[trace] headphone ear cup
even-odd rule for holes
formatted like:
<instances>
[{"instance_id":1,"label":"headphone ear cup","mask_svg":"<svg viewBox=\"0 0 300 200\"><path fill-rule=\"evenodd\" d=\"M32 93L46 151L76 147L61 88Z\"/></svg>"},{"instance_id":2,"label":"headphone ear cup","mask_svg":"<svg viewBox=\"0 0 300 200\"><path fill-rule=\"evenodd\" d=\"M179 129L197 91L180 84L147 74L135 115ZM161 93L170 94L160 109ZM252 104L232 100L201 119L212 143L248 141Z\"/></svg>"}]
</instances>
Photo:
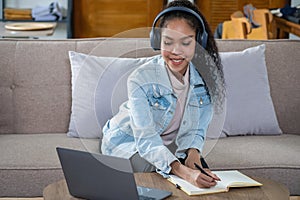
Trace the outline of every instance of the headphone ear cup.
<instances>
[{"instance_id":1,"label":"headphone ear cup","mask_svg":"<svg viewBox=\"0 0 300 200\"><path fill-rule=\"evenodd\" d=\"M204 31L201 36L201 44L204 49L206 49L208 37L208 35L206 31Z\"/></svg>"},{"instance_id":2,"label":"headphone ear cup","mask_svg":"<svg viewBox=\"0 0 300 200\"><path fill-rule=\"evenodd\" d=\"M156 28L153 28L150 33L150 39L151 47L155 50L160 50L161 40L160 30Z\"/></svg>"},{"instance_id":3,"label":"headphone ear cup","mask_svg":"<svg viewBox=\"0 0 300 200\"><path fill-rule=\"evenodd\" d=\"M196 40L198 44L200 44L205 50L207 43L208 35L206 31L204 31L201 35L200 31L197 31L196 36Z\"/></svg>"},{"instance_id":4,"label":"headphone ear cup","mask_svg":"<svg viewBox=\"0 0 300 200\"><path fill-rule=\"evenodd\" d=\"M199 43L202 47L202 37L199 31L200 30L197 30L196 35L196 41L198 45Z\"/></svg>"}]
</instances>

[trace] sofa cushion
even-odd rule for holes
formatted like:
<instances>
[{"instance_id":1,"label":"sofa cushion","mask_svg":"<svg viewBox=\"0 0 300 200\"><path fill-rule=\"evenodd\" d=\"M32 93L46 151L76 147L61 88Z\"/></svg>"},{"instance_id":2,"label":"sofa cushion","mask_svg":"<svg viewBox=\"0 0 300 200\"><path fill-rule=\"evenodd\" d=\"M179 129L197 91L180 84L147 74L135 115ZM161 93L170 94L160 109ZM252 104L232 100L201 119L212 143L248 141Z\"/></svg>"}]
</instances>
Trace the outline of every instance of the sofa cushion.
<instances>
[{"instance_id":1,"label":"sofa cushion","mask_svg":"<svg viewBox=\"0 0 300 200\"><path fill-rule=\"evenodd\" d=\"M229 170L233 169L240 170L251 176L255 176L272 179L285 184L290 190L291 194L295 194L299 195L300 181L300 159L298 159L300 150L300 135L284 134L281 135L256 136L228 137L217 140L207 140L205 144L203 154L212 170Z\"/></svg>"},{"instance_id":2,"label":"sofa cushion","mask_svg":"<svg viewBox=\"0 0 300 200\"><path fill-rule=\"evenodd\" d=\"M99 141L90 139L89 140L74 138L70 138L64 133L45 133L41 134L8 134L0 135L0 192L0 196L17 196L21 197L28 196L42 196L43 188L49 184L64 178L56 151L56 147L62 147L81 150L95 153L99 153Z\"/></svg>"},{"instance_id":3,"label":"sofa cushion","mask_svg":"<svg viewBox=\"0 0 300 200\"><path fill-rule=\"evenodd\" d=\"M226 88L226 97L227 101L226 106L226 114L223 131L229 136L236 135L247 135L270 134L281 134L282 132L278 124L271 96L265 60L265 44L249 48L239 52L222 52L221 55L222 63L224 67L224 72Z\"/></svg>"},{"instance_id":4,"label":"sofa cushion","mask_svg":"<svg viewBox=\"0 0 300 200\"><path fill-rule=\"evenodd\" d=\"M66 132L69 119L70 107L69 100L70 100L69 65L67 51L75 48L74 42L68 41L61 42L55 41L32 41L26 40L24 41L17 40L13 41L1 41L0 56L0 94L1 98L0 121L0 133L8 134L13 133L35 133L58 132Z\"/></svg>"}]
</instances>

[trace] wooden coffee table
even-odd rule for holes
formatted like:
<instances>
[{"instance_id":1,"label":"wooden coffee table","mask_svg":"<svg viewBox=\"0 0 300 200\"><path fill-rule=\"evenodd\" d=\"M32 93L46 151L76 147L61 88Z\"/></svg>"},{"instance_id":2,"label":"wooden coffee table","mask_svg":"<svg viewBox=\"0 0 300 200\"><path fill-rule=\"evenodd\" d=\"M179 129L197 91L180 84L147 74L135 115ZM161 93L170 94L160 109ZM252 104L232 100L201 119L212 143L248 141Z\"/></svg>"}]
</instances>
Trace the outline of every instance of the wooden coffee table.
<instances>
[{"instance_id":1,"label":"wooden coffee table","mask_svg":"<svg viewBox=\"0 0 300 200\"><path fill-rule=\"evenodd\" d=\"M134 174L137 185L141 186L157 188L167 190L172 192L173 194L171 197L167 198L168 200L177 199L183 199L187 200L191 199L206 200L221 200L225 199L230 200L241 200L239 199L248 200L289 200L289 192L287 188L283 185L274 181L266 179L260 178L253 178L264 185L260 187L240 188L233 188L228 192L224 193L210 194L198 196L189 196L185 193L177 188L171 183L165 179L160 175L156 173L136 173ZM49 185L44 189L43 194L44 200L55 200L59 199L70 200L76 200L79 198L72 197L69 193L65 180L60 180L60 181L53 183Z\"/></svg>"}]
</instances>

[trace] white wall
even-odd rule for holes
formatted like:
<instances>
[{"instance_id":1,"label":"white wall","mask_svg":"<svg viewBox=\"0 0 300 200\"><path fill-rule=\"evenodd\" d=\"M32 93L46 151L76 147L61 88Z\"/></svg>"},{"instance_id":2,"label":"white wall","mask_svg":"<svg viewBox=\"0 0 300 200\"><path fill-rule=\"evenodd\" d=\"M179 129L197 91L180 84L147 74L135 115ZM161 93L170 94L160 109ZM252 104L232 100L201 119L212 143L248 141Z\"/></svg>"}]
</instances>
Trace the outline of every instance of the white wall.
<instances>
[{"instance_id":1,"label":"white wall","mask_svg":"<svg viewBox=\"0 0 300 200\"><path fill-rule=\"evenodd\" d=\"M293 7L300 5L300 0L291 0L291 5L292 7L295 6Z\"/></svg>"}]
</instances>

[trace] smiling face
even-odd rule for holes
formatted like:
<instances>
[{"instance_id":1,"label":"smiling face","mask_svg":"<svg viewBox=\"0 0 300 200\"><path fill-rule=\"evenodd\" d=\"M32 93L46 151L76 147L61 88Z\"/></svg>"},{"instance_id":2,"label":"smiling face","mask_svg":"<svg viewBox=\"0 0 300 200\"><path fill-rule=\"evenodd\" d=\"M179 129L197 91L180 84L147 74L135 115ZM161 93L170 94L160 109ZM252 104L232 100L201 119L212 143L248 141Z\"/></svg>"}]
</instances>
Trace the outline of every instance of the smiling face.
<instances>
[{"instance_id":1,"label":"smiling face","mask_svg":"<svg viewBox=\"0 0 300 200\"><path fill-rule=\"evenodd\" d=\"M196 31L187 23L185 19L175 18L168 21L166 25L162 30L161 37L161 53L164 60L169 68L174 72L178 72L184 75L189 63L192 59L194 55L196 43L195 39Z\"/></svg>"}]
</instances>

